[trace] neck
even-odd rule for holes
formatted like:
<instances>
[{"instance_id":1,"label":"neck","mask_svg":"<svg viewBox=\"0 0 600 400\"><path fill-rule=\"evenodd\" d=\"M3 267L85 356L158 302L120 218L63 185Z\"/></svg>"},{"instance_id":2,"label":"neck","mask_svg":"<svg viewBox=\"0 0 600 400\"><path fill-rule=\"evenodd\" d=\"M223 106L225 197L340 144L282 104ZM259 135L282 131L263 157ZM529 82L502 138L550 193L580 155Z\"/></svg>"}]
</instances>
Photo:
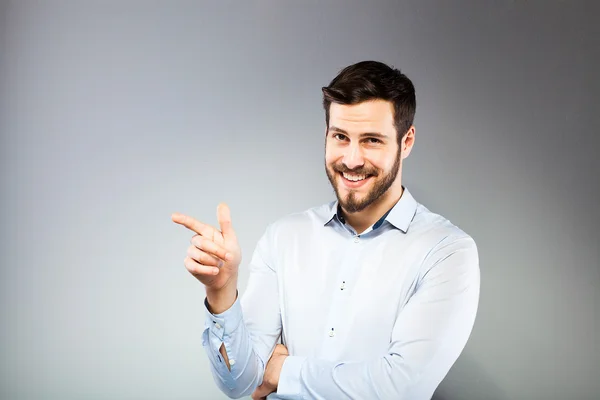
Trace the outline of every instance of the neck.
<instances>
[{"instance_id":1,"label":"neck","mask_svg":"<svg viewBox=\"0 0 600 400\"><path fill-rule=\"evenodd\" d=\"M398 189L391 191L389 191L377 201L370 205L362 211L354 213L348 213L342 208L343 215L348 224L353 227L359 235L369 227L375 223L398 202L402 195L404 190L400 184Z\"/></svg>"}]
</instances>

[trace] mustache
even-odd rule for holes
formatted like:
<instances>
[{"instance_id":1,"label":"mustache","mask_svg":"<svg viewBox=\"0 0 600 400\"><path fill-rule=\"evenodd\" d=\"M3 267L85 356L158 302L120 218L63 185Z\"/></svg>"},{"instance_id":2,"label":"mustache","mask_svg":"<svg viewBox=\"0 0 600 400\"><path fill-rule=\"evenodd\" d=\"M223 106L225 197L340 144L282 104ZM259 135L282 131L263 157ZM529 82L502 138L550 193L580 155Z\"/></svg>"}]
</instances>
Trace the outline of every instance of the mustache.
<instances>
[{"instance_id":1,"label":"mustache","mask_svg":"<svg viewBox=\"0 0 600 400\"><path fill-rule=\"evenodd\" d=\"M335 164L331 166L333 167L332 168L335 172L342 173L350 173L360 175L364 175L377 176L377 170L375 169L363 167L352 169L351 169L347 167L343 164Z\"/></svg>"}]
</instances>

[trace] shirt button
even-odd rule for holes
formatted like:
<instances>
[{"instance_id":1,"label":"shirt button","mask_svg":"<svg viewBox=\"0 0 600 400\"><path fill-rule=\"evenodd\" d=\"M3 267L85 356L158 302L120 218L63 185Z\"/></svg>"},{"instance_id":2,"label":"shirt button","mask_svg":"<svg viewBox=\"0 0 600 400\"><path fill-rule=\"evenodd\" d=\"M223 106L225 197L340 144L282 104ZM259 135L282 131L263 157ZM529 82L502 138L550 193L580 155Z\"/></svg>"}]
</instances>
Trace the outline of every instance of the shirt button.
<instances>
[{"instance_id":1,"label":"shirt button","mask_svg":"<svg viewBox=\"0 0 600 400\"><path fill-rule=\"evenodd\" d=\"M215 327L218 329L221 329L221 325L219 323L215 323Z\"/></svg>"},{"instance_id":2,"label":"shirt button","mask_svg":"<svg viewBox=\"0 0 600 400\"><path fill-rule=\"evenodd\" d=\"M345 288L345 281L343 281L340 287L340 290L344 290Z\"/></svg>"},{"instance_id":3,"label":"shirt button","mask_svg":"<svg viewBox=\"0 0 600 400\"><path fill-rule=\"evenodd\" d=\"M334 334L334 329L332 328L329 333L330 338L331 337L334 337L335 333Z\"/></svg>"},{"instance_id":4,"label":"shirt button","mask_svg":"<svg viewBox=\"0 0 600 400\"><path fill-rule=\"evenodd\" d=\"M355 236L354 238L354 242L357 243L360 241L359 236Z\"/></svg>"},{"instance_id":5,"label":"shirt button","mask_svg":"<svg viewBox=\"0 0 600 400\"><path fill-rule=\"evenodd\" d=\"M236 363L234 359L230 359L229 362L230 366L236 365L234 364Z\"/></svg>"}]
</instances>

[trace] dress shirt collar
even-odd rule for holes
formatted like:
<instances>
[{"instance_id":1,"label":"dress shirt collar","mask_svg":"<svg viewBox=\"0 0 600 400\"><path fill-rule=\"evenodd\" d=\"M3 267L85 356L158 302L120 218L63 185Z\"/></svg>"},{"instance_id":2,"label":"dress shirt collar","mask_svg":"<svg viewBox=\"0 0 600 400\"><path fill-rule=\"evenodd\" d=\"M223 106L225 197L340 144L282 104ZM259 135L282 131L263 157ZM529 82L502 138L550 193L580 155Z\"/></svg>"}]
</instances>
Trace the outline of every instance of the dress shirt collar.
<instances>
[{"instance_id":1,"label":"dress shirt collar","mask_svg":"<svg viewBox=\"0 0 600 400\"><path fill-rule=\"evenodd\" d=\"M384 221L387 221L396 228L401 230L405 233L407 232L410 224L416 212L417 206L417 202L411 194L408 189L403 186L404 191L401 197L397 203L373 225L373 231L382 225ZM336 218L340 223L344 223L343 218L339 212L339 205L338 201L334 201L320 213L324 221L324 225L327 225Z\"/></svg>"}]
</instances>

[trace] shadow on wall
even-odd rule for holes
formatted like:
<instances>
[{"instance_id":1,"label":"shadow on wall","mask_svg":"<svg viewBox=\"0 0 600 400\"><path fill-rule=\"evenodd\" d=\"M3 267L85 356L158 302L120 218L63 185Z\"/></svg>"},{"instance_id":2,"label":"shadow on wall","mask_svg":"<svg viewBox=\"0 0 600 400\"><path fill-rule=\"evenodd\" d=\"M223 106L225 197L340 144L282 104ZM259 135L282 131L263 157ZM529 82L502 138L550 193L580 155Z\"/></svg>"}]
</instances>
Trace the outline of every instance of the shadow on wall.
<instances>
[{"instance_id":1,"label":"shadow on wall","mask_svg":"<svg viewBox=\"0 0 600 400\"><path fill-rule=\"evenodd\" d=\"M508 396L494 381L493 377L488 374L481 364L477 362L475 357L465 351L460 357L440 385L431 400L509 400Z\"/></svg>"}]
</instances>

